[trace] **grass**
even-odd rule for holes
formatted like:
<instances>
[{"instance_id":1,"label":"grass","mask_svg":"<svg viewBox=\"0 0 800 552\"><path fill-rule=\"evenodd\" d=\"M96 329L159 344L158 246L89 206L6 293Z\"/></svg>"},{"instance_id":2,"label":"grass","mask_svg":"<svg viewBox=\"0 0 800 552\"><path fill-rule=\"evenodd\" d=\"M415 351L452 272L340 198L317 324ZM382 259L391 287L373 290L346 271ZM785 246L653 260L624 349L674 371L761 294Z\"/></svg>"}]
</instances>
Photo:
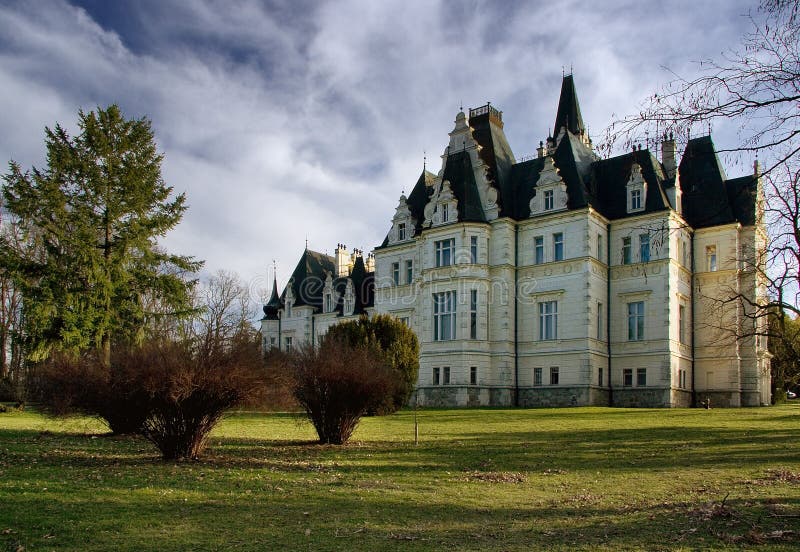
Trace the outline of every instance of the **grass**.
<instances>
[{"instance_id":1,"label":"grass","mask_svg":"<svg viewBox=\"0 0 800 552\"><path fill-rule=\"evenodd\" d=\"M89 419L54 421L28 411L0 414L0 550L163 551L206 550L409 550L796 550L800 532L800 467L798 431L800 404L770 408L726 410L637 410L596 408L521 410L421 410L419 446L413 444L413 412L364 420L347 447L315 445L311 427L286 414L237 413L217 427L205 457L199 462L163 463L149 444L139 438L105 436L101 425Z\"/></svg>"}]
</instances>

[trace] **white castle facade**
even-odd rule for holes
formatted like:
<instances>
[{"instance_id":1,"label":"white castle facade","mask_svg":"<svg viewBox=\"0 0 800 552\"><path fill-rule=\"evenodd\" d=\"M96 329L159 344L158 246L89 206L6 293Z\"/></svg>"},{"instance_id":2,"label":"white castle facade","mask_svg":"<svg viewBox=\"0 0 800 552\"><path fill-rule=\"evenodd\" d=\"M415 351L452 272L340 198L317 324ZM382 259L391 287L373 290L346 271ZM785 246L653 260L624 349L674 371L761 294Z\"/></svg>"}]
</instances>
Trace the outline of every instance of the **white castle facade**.
<instances>
[{"instance_id":1,"label":"white castle facade","mask_svg":"<svg viewBox=\"0 0 800 552\"><path fill-rule=\"evenodd\" d=\"M424 406L546 406L599 405L666 407L690 406L707 400L720 407L770 404L769 355L765 339L740 337L754 330L739 301L727 301L734 293L758 302L766 292L753 265L766 244L761 212L762 199L758 174L728 180L709 136L690 140L679 160L674 139L664 136L659 158L642 147L608 160L597 157L585 131L572 76L564 76L553 136L540 145L536 158L516 161L503 132L502 113L490 105L458 113L438 173L423 171L408 197L402 194L385 241L367 257L338 245L334 258L306 250L281 296L275 288L262 320L263 345L286 348L318 339L332 324L364 314L387 313L407 322L419 337L421 352L416 399Z\"/></svg>"}]
</instances>

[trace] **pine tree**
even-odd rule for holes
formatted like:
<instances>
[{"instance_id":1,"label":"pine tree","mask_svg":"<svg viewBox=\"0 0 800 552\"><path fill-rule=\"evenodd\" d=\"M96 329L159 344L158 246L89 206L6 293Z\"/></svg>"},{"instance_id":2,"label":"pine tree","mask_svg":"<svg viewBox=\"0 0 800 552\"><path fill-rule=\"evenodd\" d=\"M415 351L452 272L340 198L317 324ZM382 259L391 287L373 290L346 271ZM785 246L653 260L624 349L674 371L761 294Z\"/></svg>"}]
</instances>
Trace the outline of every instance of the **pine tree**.
<instances>
[{"instance_id":1,"label":"pine tree","mask_svg":"<svg viewBox=\"0 0 800 552\"><path fill-rule=\"evenodd\" d=\"M33 360L45 358L53 348L76 351L99 348L107 364L112 341L134 341L141 335L149 313L145 311L143 295L155 296L176 315L189 309L189 289L193 283L183 276L197 270L203 264L190 257L167 254L157 246L157 239L177 225L186 209L184 193L171 198L172 190L161 177L162 156L157 150L150 122L146 118L127 120L116 105L87 113L79 111L79 135L72 137L59 125L46 129L47 168L25 171L12 160L3 191L6 210L19 220L26 233L27 246L24 251L5 241L0 242L0 261L13 275L22 294L27 354Z\"/></svg>"}]
</instances>

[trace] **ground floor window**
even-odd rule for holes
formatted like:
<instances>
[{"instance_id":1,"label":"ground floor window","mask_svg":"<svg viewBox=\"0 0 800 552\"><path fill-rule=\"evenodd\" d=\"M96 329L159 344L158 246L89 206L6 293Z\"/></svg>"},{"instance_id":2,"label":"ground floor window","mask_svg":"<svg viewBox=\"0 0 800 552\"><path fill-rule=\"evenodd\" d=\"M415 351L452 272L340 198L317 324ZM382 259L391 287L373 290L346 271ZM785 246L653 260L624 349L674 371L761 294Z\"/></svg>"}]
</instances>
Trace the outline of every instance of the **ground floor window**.
<instances>
[{"instance_id":1,"label":"ground floor window","mask_svg":"<svg viewBox=\"0 0 800 552\"><path fill-rule=\"evenodd\" d=\"M432 385L440 385L440 368L438 367L433 367L432 370Z\"/></svg>"},{"instance_id":2,"label":"ground floor window","mask_svg":"<svg viewBox=\"0 0 800 552\"><path fill-rule=\"evenodd\" d=\"M534 383L533 381L534 386L541 386L542 384L542 374L543 370L541 367L538 367L534 368Z\"/></svg>"},{"instance_id":3,"label":"ground floor window","mask_svg":"<svg viewBox=\"0 0 800 552\"><path fill-rule=\"evenodd\" d=\"M450 367L443 367L442 370L442 384L445 385L449 385L450 383Z\"/></svg>"},{"instance_id":4,"label":"ground floor window","mask_svg":"<svg viewBox=\"0 0 800 552\"><path fill-rule=\"evenodd\" d=\"M633 370L631 369L624 369L623 372L623 386L626 387L632 387L633 383Z\"/></svg>"},{"instance_id":5,"label":"ground floor window","mask_svg":"<svg viewBox=\"0 0 800 552\"><path fill-rule=\"evenodd\" d=\"M559 383L559 367L551 367L550 370L550 385L558 385Z\"/></svg>"},{"instance_id":6,"label":"ground floor window","mask_svg":"<svg viewBox=\"0 0 800 552\"><path fill-rule=\"evenodd\" d=\"M473 366L471 367L470 368L470 385L477 385L477 367Z\"/></svg>"},{"instance_id":7,"label":"ground floor window","mask_svg":"<svg viewBox=\"0 0 800 552\"><path fill-rule=\"evenodd\" d=\"M637 368L637 386L641 387L647 385L647 372L646 368Z\"/></svg>"}]
</instances>

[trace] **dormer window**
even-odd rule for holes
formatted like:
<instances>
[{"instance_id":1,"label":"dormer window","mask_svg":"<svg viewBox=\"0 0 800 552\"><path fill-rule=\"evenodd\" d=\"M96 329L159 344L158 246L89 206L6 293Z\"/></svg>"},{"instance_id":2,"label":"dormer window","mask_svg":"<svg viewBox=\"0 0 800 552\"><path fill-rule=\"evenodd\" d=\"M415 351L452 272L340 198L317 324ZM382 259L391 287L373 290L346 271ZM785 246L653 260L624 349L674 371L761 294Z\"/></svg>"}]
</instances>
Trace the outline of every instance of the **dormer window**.
<instances>
[{"instance_id":1,"label":"dormer window","mask_svg":"<svg viewBox=\"0 0 800 552\"><path fill-rule=\"evenodd\" d=\"M325 281L323 293L323 312L328 313L333 312L334 308L334 296L333 281L332 274L328 273Z\"/></svg>"},{"instance_id":2,"label":"dormer window","mask_svg":"<svg viewBox=\"0 0 800 552\"><path fill-rule=\"evenodd\" d=\"M352 280L348 279L344 295L343 314L345 316L349 316L353 314L355 305L355 295L354 288Z\"/></svg>"},{"instance_id":3,"label":"dormer window","mask_svg":"<svg viewBox=\"0 0 800 552\"><path fill-rule=\"evenodd\" d=\"M631 211L641 210L641 190L637 189L633 189L631 192Z\"/></svg>"},{"instance_id":4,"label":"dormer window","mask_svg":"<svg viewBox=\"0 0 800 552\"><path fill-rule=\"evenodd\" d=\"M626 185L627 195L627 212L630 213L640 212L644 210L646 203L647 185L642 174L641 167L638 163L634 163L631 169L631 173L628 181Z\"/></svg>"},{"instance_id":5,"label":"dormer window","mask_svg":"<svg viewBox=\"0 0 800 552\"><path fill-rule=\"evenodd\" d=\"M554 206L554 194L553 190L545 190L543 194L544 202L544 210L549 211L553 210Z\"/></svg>"},{"instance_id":6,"label":"dormer window","mask_svg":"<svg viewBox=\"0 0 800 552\"><path fill-rule=\"evenodd\" d=\"M567 209L568 197L566 184L561 177L559 170L555 165L552 158L548 156L544 158L543 167L534 188L534 194L529 204L530 210L530 216L534 216Z\"/></svg>"},{"instance_id":7,"label":"dormer window","mask_svg":"<svg viewBox=\"0 0 800 552\"><path fill-rule=\"evenodd\" d=\"M401 195L396 212L392 220L392 228L389 233L388 239L391 244L405 241L413 237L416 223L416 219L413 218L405 195Z\"/></svg>"},{"instance_id":8,"label":"dormer window","mask_svg":"<svg viewBox=\"0 0 800 552\"><path fill-rule=\"evenodd\" d=\"M435 182L433 192L424 210L425 219L423 223L424 227L436 226L457 221L458 215L458 201L455 197L447 179L440 183Z\"/></svg>"}]
</instances>

